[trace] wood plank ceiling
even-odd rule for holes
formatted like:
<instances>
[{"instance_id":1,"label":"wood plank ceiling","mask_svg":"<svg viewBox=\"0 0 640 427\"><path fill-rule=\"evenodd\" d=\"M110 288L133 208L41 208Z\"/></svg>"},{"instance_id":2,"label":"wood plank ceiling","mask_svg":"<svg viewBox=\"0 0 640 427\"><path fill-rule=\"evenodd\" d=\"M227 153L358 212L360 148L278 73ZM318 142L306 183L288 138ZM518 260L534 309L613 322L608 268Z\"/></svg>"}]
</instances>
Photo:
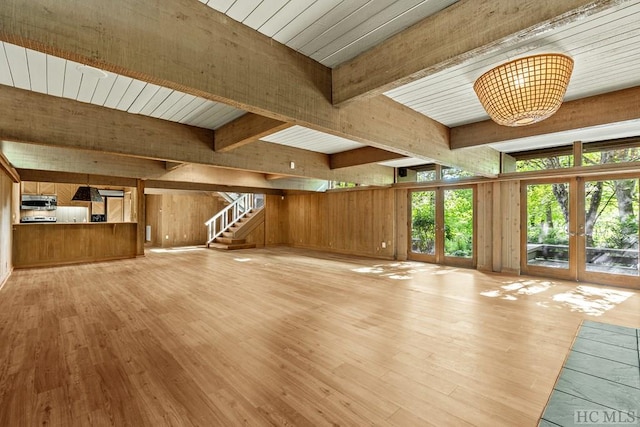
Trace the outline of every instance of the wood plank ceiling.
<instances>
[{"instance_id":1,"label":"wood plank ceiling","mask_svg":"<svg viewBox=\"0 0 640 427\"><path fill-rule=\"evenodd\" d=\"M563 52L575 58L575 68L566 99L571 100L629 87L640 86L640 28L640 0L612 2L612 6L587 18L538 34L532 39L510 45L509 49L484 55L476 55L461 63L386 92L388 97L416 111L451 127L488 119L472 89L473 81L489 68L516 57L547 51ZM200 0L204 4L325 65L334 68L423 19L452 5L455 0ZM91 70L83 72L80 64L0 41L0 84L7 85L139 114L211 129L216 129L242 115L244 111L222 104L138 80L108 72L103 76ZM503 142L491 145L500 151L508 152L568 144L576 140L586 141L639 135L637 121L602 126L596 129L582 129ZM298 126L262 138L269 142L327 154L337 153L360 147L359 143ZM424 159L404 159L383 164L393 166L425 163Z\"/></svg>"}]
</instances>

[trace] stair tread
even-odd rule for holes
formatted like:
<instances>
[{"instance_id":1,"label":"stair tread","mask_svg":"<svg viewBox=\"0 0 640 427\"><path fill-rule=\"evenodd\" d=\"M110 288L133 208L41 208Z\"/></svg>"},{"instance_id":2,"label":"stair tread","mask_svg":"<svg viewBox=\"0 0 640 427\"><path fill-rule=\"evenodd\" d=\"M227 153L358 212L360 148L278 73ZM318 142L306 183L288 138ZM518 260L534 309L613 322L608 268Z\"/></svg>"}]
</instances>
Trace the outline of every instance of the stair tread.
<instances>
[{"instance_id":1,"label":"stair tread","mask_svg":"<svg viewBox=\"0 0 640 427\"><path fill-rule=\"evenodd\" d=\"M229 245L246 243L246 239L235 239L231 237L219 237L214 241L217 243L221 243Z\"/></svg>"},{"instance_id":2,"label":"stair tread","mask_svg":"<svg viewBox=\"0 0 640 427\"><path fill-rule=\"evenodd\" d=\"M209 248L221 250L231 250L246 249L255 248L257 244L253 243L231 244L227 245L227 244L213 242L209 244Z\"/></svg>"}]
</instances>

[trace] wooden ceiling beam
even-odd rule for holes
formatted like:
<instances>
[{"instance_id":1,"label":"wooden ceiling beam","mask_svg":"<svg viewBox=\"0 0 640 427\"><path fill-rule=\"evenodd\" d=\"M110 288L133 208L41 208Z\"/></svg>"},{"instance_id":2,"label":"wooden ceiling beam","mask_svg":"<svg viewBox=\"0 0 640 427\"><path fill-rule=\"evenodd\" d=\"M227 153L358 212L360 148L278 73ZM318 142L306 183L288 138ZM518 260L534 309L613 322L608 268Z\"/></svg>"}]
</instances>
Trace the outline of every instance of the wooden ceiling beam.
<instances>
[{"instance_id":1,"label":"wooden ceiling beam","mask_svg":"<svg viewBox=\"0 0 640 427\"><path fill-rule=\"evenodd\" d=\"M553 116L541 122L532 125L517 127L509 127L501 126L490 120L455 127L451 129L451 150L471 147L517 139L602 125L606 124L640 119L640 86L566 102L561 107Z\"/></svg>"},{"instance_id":2,"label":"wooden ceiling beam","mask_svg":"<svg viewBox=\"0 0 640 427\"><path fill-rule=\"evenodd\" d=\"M357 167L333 171L329 168L329 156L324 154L260 141L225 153L213 152L213 131L143 116L0 85L0 140L5 140L101 152L141 158L179 163L191 163L265 173L351 182L373 185L385 185L393 182L393 169L377 165L373 167ZM296 169L290 169L290 161L295 161ZM166 164L162 163L163 172L167 171Z\"/></svg>"},{"instance_id":3,"label":"wooden ceiling beam","mask_svg":"<svg viewBox=\"0 0 640 427\"><path fill-rule=\"evenodd\" d=\"M214 143L215 151L220 152L226 152L245 145L259 140L264 137L292 126L291 124L252 113L248 113L214 130Z\"/></svg>"},{"instance_id":4,"label":"wooden ceiling beam","mask_svg":"<svg viewBox=\"0 0 640 427\"><path fill-rule=\"evenodd\" d=\"M330 155L330 165L331 169L335 169L381 162L405 157L403 155L372 147L363 147L347 151Z\"/></svg>"},{"instance_id":5,"label":"wooden ceiling beam","mask_svg":"<svg viewBox=\"0 0 640 427\"><path fill-rule=\"evenodd\" d=\"M515 2L511 0L463 0L421 21L333 70L333 101L336 106L365 97L374 96L464 62L475 56L496 52L539 36L541 33L583 18L617 4L612 0L523 0Z\"/></svg>"},{"instance_id":6,"label":"wooden ceiling beam","mask_svg":"<svg viewBox=\"0 0 640 427\"><path fill-rule=\"evenodd\" d=\"M0 151L0 171L4 171L13 182L17 183L21 181L21 178L18 172L10 163Z\"/></svg>"},{"instance_id":7,"label":"wooden ceiling beam","mask_svg":"<svg viewBox=\"0 0 640 427\"><path fill-rule=\"evenodd\" d=\"M48 182L89 185L103 185L123 187L136 187L137 179L91 174L85 174L70 172L64 172L43 170L23 169L19 169L23 181Z\"/></svg>"},{"instance_id":8,"label":"wooden ceiling beam","mask_svg":"<svg viewBox=\"0 0 640 427\"><path fill-rule=\"evenodd\" d=\"M3 0L0 4L0 40L39 51L226 104L280 121L299 125L382 149L418 158L433 159L447 165L459 167L486 176L495 176L499 171L499 154L486 149L463 156L450 154L447 128L423 115L406 108L389 106L391 100L381 95L345 108L335 108L332 103L332 78L330 69L228 17L199 2L188 0L153 2L121 0L110 0L107 8L103 0L71 0L60 2L45 0Z\"/></svg>"},{"instance_id":9,"label":"wooden ceiling beam","mask_svg":"<svg viewBox=\"0 0 640 427\"><path fill-rule=\"evenodd\" d=\"M155 182L170 182L177 183L161 188L201 189L207 186L217 186L221 188L248 188L264 190L299 189L305 190L317 186L316 180L311 180L308 187L303 180L287 182L287 180L269 181L260 173L192 164L187 164L170 172L165 169L164 162L92 151L1 141L0 150L17 170L24 174L23 179L30 180L55 181L57 176L61 182L78 182L69 180L80 179L80 183L87 183L87 177L109 177L109 183L129 181L134 183L136 179ZM101 179L100 183L104 183L105 179Z\"/></svg>"}]
</instances>

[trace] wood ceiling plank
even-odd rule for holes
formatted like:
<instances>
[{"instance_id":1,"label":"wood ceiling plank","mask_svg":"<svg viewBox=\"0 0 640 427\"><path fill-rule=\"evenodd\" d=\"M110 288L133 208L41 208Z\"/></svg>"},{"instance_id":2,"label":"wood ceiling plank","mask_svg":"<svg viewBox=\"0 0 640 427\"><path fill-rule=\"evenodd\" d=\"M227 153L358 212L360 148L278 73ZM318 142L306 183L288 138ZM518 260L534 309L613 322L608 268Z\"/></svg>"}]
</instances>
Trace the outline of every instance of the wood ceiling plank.
<instances>
[{"instance_id":1,"label":"wood ceiling plank","mask_svg":"<svg viewBox=\"0 0 640 427\"><path fill-rule=\"evenodd\" d=\"M31 86L31 90L42 93L47 93L47 57L45 54L31 50L27 50L27 59Z\"/></svg>"},{"instance_id":2,"label":"wood ceiling plank","mask_svg":"<svg viewBox=\"0 0 640 427\"><path fill-rule=\"evenodd\" d=\"M2 42L0 42L0 84L11 86L14 86L9 65L7 56L5 52L5 44Z\"/></svg>"},{"instance_id":3,"label":"wood ceiling plank","mask_svg":"<svg viewBox=\"0 0 640 427\"><path fill-rule=\"evenodd\" d=\"M477 55L495 52L537 36L542 32L572 22L616 4L614 0L566 0L561 2L554 0L525 0L517 2L510 0L462 0L400 33L333 70L333 102L337 105L363 97L376 95L463 62Z\"/></svg>"},{"instance_id":4,"label":"wood ceiling plank","mask_svg":"<svg viewBox=\"0 0 640 427\"><path fill-rule=\"evenodd\" d=\"M553 116L541 122L532 125L520 127L509 127L501 126L490 120L451 128L451 149L455 150L460 148L473 147L510 140L601 125L618 122L640 119L640 86L636 87L566 102L561 107Z\"/></svg>"},{"instance_id":5,"label":"wood ceiling plank","mask_svg":"<svg viewBox=\"0 0 640 427\"><path fill-rule=\"evenodd\" d=\"M62 97L64 86L64 73L66 62L64 59L55 57L51 55L47 55L47 86L48 94L54 96Z\"/></svg>"},{"instance_id":6,"label":"wood ceiling plank","mask_svg":"<svg viewBox=\"0 0 640 427\"><path fill-rule=\"evenodd\" d=\"M13 86L23 89L30 90L31 86L27 61L26 52L22 49L14 45L8 44L4 44L5 50L13 82Z\"/></svg>"},{"instance_id":7,"label":"wood ceiling plank","mask_svg":"<svg viewBox=\"0 0 640 427\"><path fill-rule=\"evenodd\" d=\"M333 171L329 168L328 155L263 142L259 142L224 153L218 153L213 150L214 131L142 116L4 86L0 86L0 140L14 141L85 150L91 150L128 156L167 161L193 163L259 172L353 182L374 185L385 185L393 182L393 169L381 166L356 168ZM296 162L296 170L290 170L290 161Z\"/></svg>"},{"instance_id":8,"label":"wood ceiling plank","mask_svg":"<svg viewBox=\"0 0 640 427\"><path fill-rule=\"evenodd\" d=\"M77 100L82 79L83 75L77 68L80 64L76 62L72 61L67 61L65 65L64 80L63 90L62 97L74 100Z\"/></svg>"},{"instance_id":9,"label":"wood ceiling plank","mask_svg":"<svg viewBox=\"0 0 640 427\"><path fill-rule=\"evenodd\" d=\"M356 108L335 108L331 102L331 70L314 61L199 3L188 0L158 2L151 11L147 3L113 0L107 9L102 0L72 0L64 2L5 0L0 3L0 39L72 60L79 61L134 78L230 105L243 110L299 125L412 157L429 159L487 176L495 176L499 169L499 154L485 151L470 153L462 157L449 152L448 133L440 124L404 108L391 107L380 97L357 104ZM468 161L475 155L479 161Z\"/></svg>"}]
</instances>

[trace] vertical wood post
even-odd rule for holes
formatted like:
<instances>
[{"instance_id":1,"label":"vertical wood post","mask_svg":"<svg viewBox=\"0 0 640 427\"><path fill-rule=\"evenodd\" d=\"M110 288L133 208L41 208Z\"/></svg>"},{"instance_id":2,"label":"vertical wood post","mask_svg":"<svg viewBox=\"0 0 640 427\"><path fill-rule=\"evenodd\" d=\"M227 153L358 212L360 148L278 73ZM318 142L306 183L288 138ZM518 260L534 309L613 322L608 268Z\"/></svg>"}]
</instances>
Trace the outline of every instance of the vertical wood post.
<instances>
[{"instance_id":1,"label":"vertical wood post","mask_svg":"<svg viewBox=\"0 0 640 427\"><path fill-rule=\"evenodd\" d=\"M144 192L145 188L145 184L144 180L137 180L136 193L136 211L137 229L136 256L144 256L145 231L146 225L145 199Z\"/></svg>"},{"instance_id":2,"label":"vertical wood post","mask_svg":"<svg viewBox=\"0 0 640 427\"><path fill-rule=\"evenodd\" d=\"M573 155L574 161L573 165L574 167L578 167L582 166L583 146L582 142L580 141L575 141L573 144Z\"/></svg>"}]
</instances>

